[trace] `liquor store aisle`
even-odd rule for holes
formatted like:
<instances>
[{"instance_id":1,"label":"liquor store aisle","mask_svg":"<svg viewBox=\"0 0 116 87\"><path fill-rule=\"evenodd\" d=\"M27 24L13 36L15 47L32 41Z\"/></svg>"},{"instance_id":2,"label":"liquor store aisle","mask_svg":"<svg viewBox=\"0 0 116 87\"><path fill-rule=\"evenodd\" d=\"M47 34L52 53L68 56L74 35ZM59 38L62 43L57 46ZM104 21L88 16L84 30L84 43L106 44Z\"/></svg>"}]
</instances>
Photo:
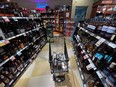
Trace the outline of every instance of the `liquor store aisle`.
<instances>
[{"instance_id":1,"label":"liquor store aisle","mask_svg":"<svg viewBox=\"0 0 116 87\"><path fill-rule=\"evenodd\" d=\"M49 44L47 43L42 50L38 55L34 62L32 63L21 77L14 86L15 87L83 87L80 75L78 69L77 65L76 64L74 54L72 48L72 46L70 38L66 38L66 42L69 58L69 71L67 75L66 76L66 80L60 83L55 83L52 78L52 75L50 70L50 66L48 60L49 56L48 51L49 51L48 47L49 49ZM63 38L61 37L59 37L54 38L54 43L52 43L52 52L63 52Z\"/></svg>"}]
</instances>

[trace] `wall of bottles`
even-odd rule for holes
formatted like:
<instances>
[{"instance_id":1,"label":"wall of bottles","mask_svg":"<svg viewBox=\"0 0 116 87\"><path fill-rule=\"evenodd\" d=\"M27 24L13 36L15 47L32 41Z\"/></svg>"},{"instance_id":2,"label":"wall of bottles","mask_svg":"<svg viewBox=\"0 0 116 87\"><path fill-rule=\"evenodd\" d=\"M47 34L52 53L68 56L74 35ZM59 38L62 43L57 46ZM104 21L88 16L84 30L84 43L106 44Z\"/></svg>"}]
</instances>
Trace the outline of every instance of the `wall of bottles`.
<instances>
[{"instance_id":1,"label":"wall of bottles","mask_svg":"<svg viewBox=\"0 0 116 87\"><path fill-rule=\"evenodd\" d=\"M18 21L14 21L13 18L8 17L6 18L10 20L11 21L7 22L2 18L1 17L0 26L0 87L8 87L13 85L21 74L25 71L28 66L30 65L37 55L41 50L46 43L46 35L44 27L43 29L43 24L39 18L35 18L31 19L27 17L20 17L18 20L18 17L14 17L16 18L14 19Z\"/></svg>"},{"instance_id":2,"label":"wall of bottles","mask_svg":"<svg viewBox=\"0 0 116 87\"><path fill-rule=\"evenodd\" d=\"M88 24L86 27L84 23L83 22L81 26L84 26L84 28L80 27L76 27L76 28L73 39L74 52L76 57L76 60L79 67L79 69L83 82L84 85L88 85L90 87L112 87L116 86L116 54L116 44L108 40L110 39L104 39L104 37L101 37L100 32L98 35L98 33L96 34L95 30L89 29L87 28ZM94 28L93 26L92 28Z\"/></svg>"}]
</instances>

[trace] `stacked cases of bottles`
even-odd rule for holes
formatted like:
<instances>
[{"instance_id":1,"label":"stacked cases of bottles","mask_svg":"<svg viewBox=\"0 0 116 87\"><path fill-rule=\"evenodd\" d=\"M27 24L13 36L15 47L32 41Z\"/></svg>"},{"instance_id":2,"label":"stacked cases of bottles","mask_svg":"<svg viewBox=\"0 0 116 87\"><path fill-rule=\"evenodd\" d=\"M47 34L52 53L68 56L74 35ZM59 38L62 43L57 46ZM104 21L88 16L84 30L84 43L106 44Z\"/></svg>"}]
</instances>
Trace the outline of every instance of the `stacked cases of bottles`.
<instances>
[{"instance_id":1,"label":"stacked cases of bottles","mask_svg":"<svg viewBox=\"0 0 116 87\"><path fill-rule=\"evenodd\" d=\"M83 73L84 77L83 75L83 80L84 84L86 83L90 87L114 87L116 84L116 58L115 60L116 56L116 44L111 43L107 43L107 40L104 39L99 36L98 36L93 33L87 33L90 31L77 27L74 35L75 39L74 37L73 47L74 45L75 54L77 58L77 62L78 60L79 62L78 66L79 65L81 69L80 71L83 71L80 73Z\"/></svg>"},{"instance_id":2,"label":"stacked cases of bottles","mask_svg":"<svg viewBox=\"0 0 116 87\"><path fill-rule=\"evenodd\" d=\"M64 34L67 36L71 36L72 32L73 32L74 22L73 20L65 20L64 23Z\"/></svg>"},{"instance_id":3,"label":"stacked cases of bottles","mask_svg":"<svg viewBox=\"0 0 116 87\"><path fill-rule=\"evenodd\" d=\"M1 34L0 42L1 46L0 44L0 86L4 87L8 87L14 84L17 79L21 74L27 67L37 55L45 44L46 44L46 38L45 29L43 28L43 24L42 24L40 19L39 18L33 19L28 19L28 21L26 17L26 19L17 19L17 21L12 20L14 19L8 19L11 21L7 22L6 22L3 20L0 21L1 31L0 31L2 35ZM5 43L7 44L2 44Z\"/></svg>"}]
</instances>

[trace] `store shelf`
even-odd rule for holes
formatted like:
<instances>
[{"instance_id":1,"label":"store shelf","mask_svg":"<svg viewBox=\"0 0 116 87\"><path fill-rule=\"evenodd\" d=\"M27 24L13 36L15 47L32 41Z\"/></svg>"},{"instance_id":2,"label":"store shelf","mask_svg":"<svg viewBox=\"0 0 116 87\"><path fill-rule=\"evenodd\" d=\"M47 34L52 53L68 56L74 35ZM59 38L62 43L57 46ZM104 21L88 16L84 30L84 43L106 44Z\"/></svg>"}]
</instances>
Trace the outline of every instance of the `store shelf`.
<instances>
[{"instance_id":1,"label":"store shelf","mask_svg":"<svg viewBox=\"0 0 116 87\"><path fill-rule=\"evenodd\" d=\"M98 35L95 34L81 27L80 28L80 29L91 35L91 36L97 38L95 39L101 40L99 39L106 40L103 42L112 48L116 48L116 44L109 41L103 38Z\"/></svg>"},{"instance_id":2,"label":"store shelf","mask_svg":"<svg viewBox=\"0 0 116 87\"><path fill-rule=\"evenodd\" d=\"M42 35L33 41L35 42L45 35L44 33L43 35Z\"/></svg>"},{"instance_id":3,"label":"store shelf","mask_svg":"<svg viewBox=\"0 0 116 87\"><path fill-rule=\"evenodd\" d=\"M24 67L19 71L17 73L14 77L5 87L10 87L15 84L15 83L29 66L29 65L31 65L32 62L34 61L32 59L35 59L35 57L37 57L39 51L40 52L41 49L44 47L44 45L47 43L45 42L45 44L42 44L42 46L39 45L39 46L37 46L37 48L36 48L35 52L31 58L27 60L27 62L24 64ZM27 48L28 46L26 46L22 49L20 51L22 51ZM9 59L6 60L7 63L12 58L12 56ZM33 42L31 43L29 45L33 44ZM32 60L30 63L30 59ZM4 64L5 64L5 61L4 61ZM1 67L1 64L0 64L0 67ZM16 53L15 55L17 55ZM19 51L17 52L18 53ZM41 47L42 47L42 48Z\"/></svg>"},{"instance_id":4,"label":"store shelf","mask_svg":"<svg viewBox=\"0 0 116 87\"><path fill-rule=\"evenodd\" d=\"M73 50L76 60L76 61L78 68L80 76L83 82L83 87L87 87L87 84L85 82L85 78L81 68L80 63L76 55L76 52L74 47L73 45Z\"/></svg>"},{"instance_id":5,"label":"store shelf","mask_svg":"<svg viewBox=\"0 0 116 87\"><path fill-rule=\"evenodd\" d=\"M18 76L22 76L21 75L28 67L29 66L30 66L33 61L31 62L30 63L30 58L25 64L24 66L16 75L10 82L6 87L8 86L8 87L12 85L13 83L14 85L14 82L20 77ZM34 54L31 58L32 59L34 59L37 55L37 53L41 50L38 50L40 46L38 46L35 53Z\"/></svg>"},{"instance_id":6,"label":"store shelf","mask_svg":"<svg viewBox=\"0 0 116 87\"><path fill-rule=\"evenodd\" d=\"M22 50L23 51L29 46L33 44L33 42L35 42L40 39L40 38L44 36L44 34L42 35L35 40L31 43L30 42L28 46L26 46L15 54L10 57L1 63L0 62L0 67L4 65L6 63L13 58L14 58L14 56L21 54Z\"/></svg>"},{"instance_id":7,"label":"store shelf","mask_svg":"<svg viewBox=\"0 0 116 87\"><path fill-rule=\"evenodd\" d=\"M1 17L0 18L0 19L4 19L4 17L10 19L14 19L12 20L17 19L28 19L26 20L31 19L41 19L41 17L11 17L3 16Z\"/></svg>"},{"instance_id":8,"label":"store shelf","mask_svg":"<svg viewBox=\"0 0 116 87\"><path fill-rule=\"evenodd\" d=\"M10 82L6 87L9 86L11 86L22 73L26 70L27 66L28 66L30 65L26 63L22 69L21 68L21 72L20 70L16 75ZM29 62L29 61L28 60L28 62Z\"/></svg>"},{"instance_id":9,"label":"store shelf","mask_svg":"<svg viewBox=\"0 0 116 87\"><path fill-rule=\"evenodd\" d=\"M16 55L19 53L20 53L28 47L29 46L25 46L24 48L19 51L15 54L10 57L1 63L0 64L0 68L2 66L10 60Z\"/></svg>"},{"instance_id":10,"label":"store shelf","mask_svg":"<svg viewBox=\"0 0 116 87\"><path fill-rule=\"evenodd\" d=\"M42 17L42 19L55 19L55 17Z\"/></svg>"},{"instance_id":11,"label":"store shelf","mask_svg":"<svg viewBox=\"0 0 116 87\"><path fill-rule=\"evenodd\" d=\"M41 27L34 29L26 32L24 33L19 34L15 36L8 38L4 40L1 40L0 42L0 46L3 46L11 42L8 41L11 40L15 38L19 37L26 34L27 33L34 31L37 31L35 30L39 31L39 29L43 28Z\"/></svg>"},{"instance_id":12,"label":"store shelf","mask_svg":"<svg viewBox=\"0 0 116 87\"><path fill-rule=\"evenodd\" d=\"M96 73L104 86L104 87L108 87L108 85L106 84L105 77L104 79L100 71L100 70L97 69L97 68L89 56L89 54L85 51L84 46L79 40L76 35L75 37L81 48L86 55L86 58L90 64L92 68Z\"/></svg>"},{"instance_id":13,"label":"store shelf","mask_svg":"<svg viewBox=\"0 0 116 87\"><path fill-rule=\"evenodd\" d=\"M45 13L47 12L41 12L41 14L54 14L56 12L51 12Z\"/></svg>"}]
</instances>

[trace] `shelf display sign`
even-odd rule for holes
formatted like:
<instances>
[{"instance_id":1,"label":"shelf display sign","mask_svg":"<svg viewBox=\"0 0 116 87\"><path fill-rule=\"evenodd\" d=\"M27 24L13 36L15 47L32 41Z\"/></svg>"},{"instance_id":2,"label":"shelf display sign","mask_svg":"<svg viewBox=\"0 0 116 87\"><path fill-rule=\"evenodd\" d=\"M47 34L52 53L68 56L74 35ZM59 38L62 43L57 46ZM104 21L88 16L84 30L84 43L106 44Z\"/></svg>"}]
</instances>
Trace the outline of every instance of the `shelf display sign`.
<instances>
[{"instance_id":1,"label":"shelf display sign","mask_svg":"<svg viewBox=\"0 0 116 87\"><path fill-rule=\"evenodd\" d=\"M39 2L36 7L36 10L43 11L47 10L46 9L46 5L47 6L49 5L45 3L40 4Z\"/></svg>"}]
</instances>

